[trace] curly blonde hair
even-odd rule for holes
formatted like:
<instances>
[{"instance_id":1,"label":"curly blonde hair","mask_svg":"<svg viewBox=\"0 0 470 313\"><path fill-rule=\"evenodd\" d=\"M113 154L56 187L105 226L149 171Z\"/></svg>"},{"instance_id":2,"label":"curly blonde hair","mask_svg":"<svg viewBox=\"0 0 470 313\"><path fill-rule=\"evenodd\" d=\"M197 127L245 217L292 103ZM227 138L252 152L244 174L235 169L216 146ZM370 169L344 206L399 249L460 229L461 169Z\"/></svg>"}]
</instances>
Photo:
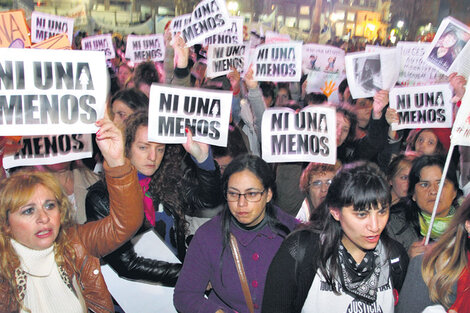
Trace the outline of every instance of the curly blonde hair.
<instances>
[{"instance_id":1,"label":"curly blonde hair","mask_svg":"<svg viewBox=\"0 0 470 313\"><path fill-rule=\"evenodd\" d=\"M20 260L10 241L11 237L9 229L9 214L15 212L21 207L27 204L39 184L50 190L54 195L59 207L61 226L57 237L54 243L55 260L58 266L65 265L65 254L69 255L73 260L75 256L73 249L68 240L67 230L75 224L72 216L71 205L66 194L59 183L53 175L49 173L23 170L16 172L10 177L0 182L0 252L0 280L8 281L10 299L16 299L18 306L27 311L17 293L17 285L15 275L15 271L20 265Z\"/></svg>"}]
</instances>

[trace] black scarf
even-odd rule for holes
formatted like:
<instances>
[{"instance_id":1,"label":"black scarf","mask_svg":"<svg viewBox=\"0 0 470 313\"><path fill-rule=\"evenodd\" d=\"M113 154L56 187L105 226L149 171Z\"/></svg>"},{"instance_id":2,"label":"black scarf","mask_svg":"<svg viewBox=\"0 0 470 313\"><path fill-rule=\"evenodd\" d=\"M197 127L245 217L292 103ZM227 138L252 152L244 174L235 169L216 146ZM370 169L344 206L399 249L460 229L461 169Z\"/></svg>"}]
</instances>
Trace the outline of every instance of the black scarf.
<instances>
[{"instance_id":1,"label":"black scarf","mask_svg":"<svg viewBox=\"0 0 470 313\"><path fill-rule=\"evenodd\" d=\"M341 242L339 248L339 262L341 266L340 276L343 288L346 293L359 300L368 303L372 303L376 301L378 283L380 274L380 260L377 247L372 251L367 251L361 263L358 265L354 259L345 248Z\"/></svg>"}]
</instances>

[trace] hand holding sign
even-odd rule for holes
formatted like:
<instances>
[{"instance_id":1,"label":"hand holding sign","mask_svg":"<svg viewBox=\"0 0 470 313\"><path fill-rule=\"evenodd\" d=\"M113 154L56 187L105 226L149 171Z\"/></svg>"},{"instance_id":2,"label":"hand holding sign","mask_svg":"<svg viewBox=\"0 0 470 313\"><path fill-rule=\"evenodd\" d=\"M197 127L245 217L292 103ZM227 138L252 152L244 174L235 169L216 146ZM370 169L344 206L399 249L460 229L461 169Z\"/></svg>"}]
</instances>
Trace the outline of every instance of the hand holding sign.
<instances>
[{"instance_id":1,"label":"hand holding sign","mask_svg":"<svg viewBox=\"0 0 470 313\"><path fill-rule=\"evenodd\" d=\"M186 68L188 64L189 49L184 40L181 36L179 32L174 38L172 42L172 46L175 52L177 67L178 68Z\"/></svg>"},{"instance_id":2,"label":"hand holding sign","mask_svg":"<svg viewBox=\"0 0 470 313\"><path fill-rule=\"evenodd\" d=\"M125 161L124 154L124 145L123 136L121 132L115 124L105 116L104 118L99 120L94 124L100 128L96 134L97 144L100 149L102 153L104 158L107 162L110 167L115 167L119 166L124 165Z\"/></svg>"},{"instance_id":3,"label":"hand holding sign","mask_svg":"<svg viewBox=\"0 0 470 313\"><path fill-rule=\"evenodd\" d=\"M232 89L232 90L234 94L238 94L240 91L240 74L235 67L231 67L231 72L227 74L227 78L229 79Z\"/></svg>"},{"instance_id":4,"label":"hand holding sign","mask_svg":"<svg viewBox=\"0 0 470 313\"><path fill-rule=\"evenodd\" d=\"M375 119L379 119L381 118L383 109L386 107L389 101L389 91L385 90L380 90L374 95L373 110L373 118Z\"/></svg>"},{"instance_id":5,"label":"hand holding sign","mask_svg":"<svg viewBox=\"0 0 470 313\"><path fill-rule=\"evenodd\" d=\"M187 152L191 154L197 161L199 163L203 163L207 158L209 154L209 145L204 143L194 141L192 137L192 133L190 129L185 127L185 131L187 135L187 139L185 143L183 143L183 146Z\"/></svg>"},{"instance_id":6,"label":"hand holding sign","mask_svg":"<svg viewBox=\"0 0 470 313\"><path fill-rule=\"evenodd\" d=\"M253 89L258 88L258 83L253 77L253 67L251 64L248 70L245 75L244 80L248 89Z\"/></svg>"},{"instance_id":7,"label":"hand holding sign","mask_svg":"<svg viewBox=\"0 0 470 313\"><path fill-rule=\"evenodd\" d=\"M455 72L449 75L449 82L452 87L454 92L454 96L452 100L452 102L457 102L462 99L464 94L465 94L465 87L467 83L467 81L464 76L456 74Z\"/></svg>"}]
</instances>

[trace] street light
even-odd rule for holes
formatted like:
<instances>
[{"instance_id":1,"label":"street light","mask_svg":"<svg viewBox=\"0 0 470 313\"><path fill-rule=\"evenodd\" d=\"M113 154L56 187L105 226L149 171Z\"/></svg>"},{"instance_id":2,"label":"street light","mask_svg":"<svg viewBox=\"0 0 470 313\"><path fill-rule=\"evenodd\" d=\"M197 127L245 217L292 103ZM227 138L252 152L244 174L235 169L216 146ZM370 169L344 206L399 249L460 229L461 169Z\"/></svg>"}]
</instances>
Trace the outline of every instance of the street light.
<instances>
[{"instance_id":1,"label":"street light","mask_svg":"<svg viewBox=\"0 0 470 313\"><path fill-rule=\"evenodd\" d=\"M397 27L401 29L404 25L404 21L400 20L397 22Z\"/></svg>"},{"instance_id":2,"label":"street light","mask_svg":"<svg viewBox=\"0 0 470 313\"><path fill-rule=\"evenodd\" d=\"M236 15L238 11L239 7L239 3L236 1L229 1L227 4L227 8L230 12L232 15Z\"/></svg>"}]
</instances>

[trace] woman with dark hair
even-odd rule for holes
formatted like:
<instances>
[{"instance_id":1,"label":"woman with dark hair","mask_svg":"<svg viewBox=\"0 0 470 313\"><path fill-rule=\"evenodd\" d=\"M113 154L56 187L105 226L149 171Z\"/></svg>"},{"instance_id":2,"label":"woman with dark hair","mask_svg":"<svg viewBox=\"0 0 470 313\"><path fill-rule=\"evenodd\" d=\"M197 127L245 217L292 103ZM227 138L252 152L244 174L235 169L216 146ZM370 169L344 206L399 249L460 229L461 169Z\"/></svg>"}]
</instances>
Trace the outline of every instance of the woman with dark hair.
<instances>
[{"instance_id":1,"label":"woman with dark hair","mask_svg":"<svg viewBox=\"0 0 470 313\"><path fill-rule=\"evenodd\" d=\"M307 227L294 232L284 241L269 267L264 295L262 312L272 313L281 312L347 312L351 311L374 312L394 312L394 289L399 290L405 274L408 261L408 256L402 246L387 236L384 230L389 217L390 194L388 183L378 167L371 163L359 162L345 165L334 178L328 190L328 194L321 208L323 215Z\"/></svg>"},{"instance_id":2,"label":"woman with dark hair","mask_svg":"<svg viewBox=\"0 0 470 313\"><path fill-rule=\"evenodd\" d=\"M388 230L391 237L400 242L409 252L410 256L414 256L425 251L422 239L427 235L430 221L440 182L442 178L442 172L445 162L444 158L440 156L429 156L425 155L414 159L409 175L409 184L407 197L395 205L391 214ZM435 220L432 227L431 239L438 239L444 232L458 207L461 193L458 187L458 181L455 166L450 163L446 176L444 185L437 209Z\"/></svg>"},{"instance_id":3,"label":"woman with dark hair","mask_svg":"<svg viewBox=\"0 0 470 313\"><path fill-rule=\"evenodd\" d=\"M220 178L220 174L208 145L194 142L188 130L188 141L182 146L191 154L192 162L183 152L180 145L167 145L148 141L148 116L146 112L137 112L129 117L126 121L125 138L125 153L137 170L144 197L144 223L138 234L152 229L159 234L170 250L182 261L185 257L187 242L188 228L185 215L192 215L196 211L206 208L213 208L222 202ZM120 276L131 279L155 283L160 283L166 286L174 286L182 264L172 264L154 259L150 259L138 256L134 250L134 245L133 241L128 241L116 251L103 258ZM101 219L109 214L109 200L105 184L101 181L90 187L87 197L86 206L88 220L96 220Z\"/></svg>"},{"instance_id":4,"label":"woman with dark hair","mask_svg":"<svg viewBox=\"0 0 470 313\"><path fill-rule=\"evenodd\" d=\"M413 151L421 155L446 155L448 149L450 144L450 132L448 132L446 137L444 129L413 129L409 134L406 141L407 145L406 150L409 151ZM446 145L440 140L447 140ZM441 138L437 136L441 134Z\"/></svg>"},{"instance_id":5,"label":"woman with dark hair","mask_svg":"<svg viewBox=\"0 0 470 313\"><path fill-rule=\"evenodd\" d=\"M132 114L137 111L148 111L149 101L148 97L144 93L139 90L135 88L130 88L121 90L114 94L110 100L108 106L108 111L113 122L118 126L123 126L125 120Z\"/></svg>"},{"instance_id":6,"label":"woman with dark hair","mask_svg":"<svg viewBox=\"0 0 470 313\"><path fill-rule=\"evenodd\" d=\"M297 224L296 220L271 204L271 200L275 197L276 189L274 177L269 165L259 157L252 155L241 155L233 160L224 171L223 180L224 191L227 202L223 211L198 229L188 249L187 256L175 289L174 302L176 308L180 313L191 312L249 312L248 307L251 305L255 312L260 312L266 275L270 262L284 238ZM237 244L248 283L250 299L246 301L238 275L233 253L233 243L229 243L232 235ZM212 289L207 299L204 295L209 283Z\"/></svg>"},{"instance_id":7,"label":"woman with dark hair","mask_svg":"<svg viewBox=\"0 0 470 313\"><path fill-rule=\"evenodd\" d=\"M446 231L434 245L424 254L412 259L408 271L400 296L400 300L397 308L398 312L407 313L422 312L428 306L439 305L434 312L462 313L470 311L470 296L468 287L470 282L469 260L470 254L470 198L468 196L453 218Z\"/></svg>"}]
</instances>

